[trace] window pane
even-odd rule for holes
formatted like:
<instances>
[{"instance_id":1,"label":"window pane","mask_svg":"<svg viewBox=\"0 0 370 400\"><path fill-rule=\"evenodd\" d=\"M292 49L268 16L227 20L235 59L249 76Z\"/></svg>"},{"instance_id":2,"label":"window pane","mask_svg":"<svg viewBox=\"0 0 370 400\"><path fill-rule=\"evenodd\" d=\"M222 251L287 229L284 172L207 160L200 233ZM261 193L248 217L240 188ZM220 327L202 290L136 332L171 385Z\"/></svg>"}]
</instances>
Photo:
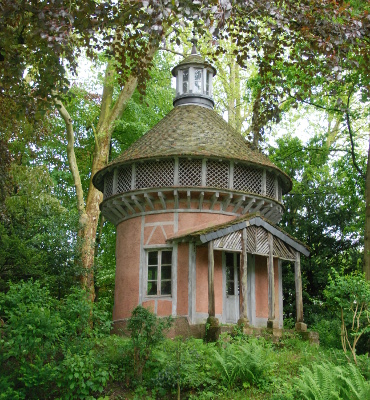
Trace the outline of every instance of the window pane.
<instances>
[{"instance_id":1,"label":"window pane","mask_svg":"<svg viewBox=\"0 0 370 400\"><path fill-rule=\"evenodd\" d=\"M157 266L149 266L148 269L148 280L157 280Z\"/></svg>"},{"instance_id":2,"label":"window pane","mask_svg":"<svg viewBox=\"0 0 370 400\"><path fill-rule=\"evenodd\" d=\"M201 80L202 76L202 70L200 69L196 69L195 72L195 80Z\"/></svg>"},{"instance_id":3,"label":"window pane","mask_svg":"<svg viewBox=\"0 0 370 400\"><path fill-rule=\"evenodd\" d=\"M195 92L200 93L202 89L202 71L201 69L197 69L196 68L194 77L195 83L194 81L195 87Z\"/></svg>"},{"instance_id":4,"label":"window pane","mask_svg":"<svg viewBox=\"0 0 370 400\"><path fill-rule=\"evenodd\" d=\"M162 265L167 264L167 265L171 265L172 261L172 251L162 251Z\"/></svg>"},{"instance_id":5,"label":"window pane","mask_svg":"<svg viewBox=\"0 0 370 400\"><path fill-rule=\"evenodd\" d=\"M185 70L183 70L182 75L183 89L183 93L187 93L188 91L188 84L189 74L189 70L187 69Z\"/></svg>"},{"instance_id":6,"label":"window pane","mask_svg":"<svg viewBox=\"0 0 370 400\"><path fill-rule=\"evenodd\" d=\"M171 266L166 266L162 265L161 270L161 279L164 280L171 279Z\"/></svg>"},{"instance_id":7,"label":"window pane","mask_svg":"<svg viewBox=\"0 0 370 400\"><path fill-rule=\"evenodd\" d=\"M234 267L232 266L226 266L226 279L227 281L234 280Z\"/></svg>"},{"instance_id":8,"label":"window pane","mask_svg":"<svg viewBox=\"0 0 370 400\"><path fill-rule=\"evenodd\" d=\"M226 254L225 252L226 260L226 266L233 266L234 264L234 257L233 253L227 252Z\"/></svg>"},{"instance_id":9,"label":"window pane","mask_svg":"<svg viewBox=\"0 0 370 400\"><path fill-rule=\"evenodd\" d=\"M229 295L233 295L235 294L234 281L229 281L227 285L227 294Z\"/></svg>"},{"instance_id":10,"label":"window pane","mask_svg":"<svg viewBox=\"0 0 370 400\"><path fill-rule=\"evenodd\" d=\"M154 251L156 252L149 252L148 255L148 265L157 265L158 263L158 252Z\"/></svg>"},{"instance_id":11,"label":"window pane","mask_svg":"<svg viewBox=\"0 0 370 400\"><path fill-rule=\"evenodd\" d=\"M171 293L171 281L162 281L161 284L161 295L170 295Z\"/></svg>"},{"instance_id":12,"label":"window pane","mask_svg":"<svg viewBox=\"0 0 370 400\"><path fill-rule=\"evenodd\" d=\"M148 282L148 293L146 294L151 295L157 295L157 282Z\"/></svg>"}]
</instances>

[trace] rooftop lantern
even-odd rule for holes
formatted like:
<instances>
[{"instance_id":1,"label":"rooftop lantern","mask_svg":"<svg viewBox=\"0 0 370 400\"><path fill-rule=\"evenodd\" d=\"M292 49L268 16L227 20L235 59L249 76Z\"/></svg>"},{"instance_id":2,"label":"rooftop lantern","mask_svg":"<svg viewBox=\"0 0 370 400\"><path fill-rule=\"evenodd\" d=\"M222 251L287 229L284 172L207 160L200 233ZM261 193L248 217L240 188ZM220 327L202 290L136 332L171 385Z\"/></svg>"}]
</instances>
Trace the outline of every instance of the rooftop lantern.
<instances>
[{"instance_id":1,"label":"rooftop lantern","mask_svg":"<svg viewBox=\"0 0 370 400\"><path fill-rule=\"evenodd\" d=\"M176 66L173 68L172 73L175 78L176 76L176 96L173 102L173 106L188 105L198 105L212 109L214 106L214 101L212 97L212 80L216 73L216 69L205 61L197 52L196 47L197 39L193 38L192 41L193 45L191 55L187 57Z\"/></svg>"}]
</instances>

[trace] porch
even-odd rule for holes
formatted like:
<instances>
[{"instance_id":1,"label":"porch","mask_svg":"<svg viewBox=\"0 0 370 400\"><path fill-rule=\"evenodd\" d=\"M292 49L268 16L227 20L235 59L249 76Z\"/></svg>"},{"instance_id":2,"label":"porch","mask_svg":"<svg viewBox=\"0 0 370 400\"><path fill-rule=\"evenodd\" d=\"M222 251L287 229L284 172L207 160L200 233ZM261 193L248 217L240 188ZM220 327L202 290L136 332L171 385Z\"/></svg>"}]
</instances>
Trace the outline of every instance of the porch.
<instances>
[{"instance_id":1,"label":"porch","mask_svg":"<svg viewBox=\"0 0 370 400\"><path fill-rule=\"evenodd\" d=\"M209 226L203 229L190 232L181 233L168 239L168 243L189 243L189 313L188 318L190 325L199 325L199 314L196 309L196 302L197 284L196 280L197 264L196 249L207 247L208 291L208 312L206 316L208 329L207 333L211 336L220 334L221 329L220 323L238 323L246 332L262 328L267 328L277 332L283 327L282 312L283 305L282 290L282 261L286 260L294 263L296 301L296 318L295 329L300 332L307 332L307 326L304 322L303 317L302 283L300 261L301 254L308 256L309 252L307 246L293 238L288 234L257 213L241 217L224 224ZM216 313L215 280L215 257L220 258L218 252L222 252L222 312ZM264 306L266 302L266 315L260 313ZM264 284L267 289L266 295L262 289Z\"/></svg>"}]
</instances>

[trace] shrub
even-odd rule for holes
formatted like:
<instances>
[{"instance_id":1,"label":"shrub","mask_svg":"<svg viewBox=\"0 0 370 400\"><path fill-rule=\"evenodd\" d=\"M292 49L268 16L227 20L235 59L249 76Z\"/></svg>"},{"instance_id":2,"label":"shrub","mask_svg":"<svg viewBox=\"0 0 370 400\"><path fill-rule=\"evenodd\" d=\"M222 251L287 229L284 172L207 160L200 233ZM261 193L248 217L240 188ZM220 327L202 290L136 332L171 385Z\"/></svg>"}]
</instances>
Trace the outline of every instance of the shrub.
<instances>
[{"instance_id":1,"label":"shrub","mask_svg":"<svg viewBox=\"0 0 370 400\"><path fill-rule=\"evenodd\" d=\"M361 336L365 333L370 331L370 282L365 280L364 276L357 273L353 273L349 275L342 276L334 271L334 278L329 277L329 283L324 293L326 297L328 306L332 308L339 316L341 323L341 341L344 352L348 360L347 351L349 349L355 363L357 364L356 355L356 346Z\"/></svg>"},{"instance_id":2,"label":"shrub","mask_svg":"<svg viewBox=\"0 0 370 400\"><path fill-rule=\"evenodd\" d=\"M126 355L126 364L128 368L127 373L132 379L141 382L146 365L151 359L154 350L165 338L165 331L171 327L172 323L172 317L160 318L142 306L138 306L133 311L128 323L127 328L130 333L130 346Z\"/></svg>"},{"instance_id":3,"label":"shrub","mask_svg":"<svg viewBox=\"0 0 370 400\"><path fill-rule=\"evenodd\" d=\"M94 310L88 300L85 292L77 289L60 301L53 299L48 290L36 282L29 281L10 286L8 293L0 295L0 315L1 319L0 334L0 363L2 371L0 379L0 392L3 398L25 398L29 399L50 398L86 398L96 391L100 392L109 379L110 365L98 362L96 350L97 335L90 325L90 319L94 317ZM12 391L16 392L17 396L12 396Z\"/></svg>"},{"instance_id":4,"label":"shrub","mask_svg":"<svg viewBox=\"0 0 370 400\"><path fill-rule=\"evenodd\" d=\"M200 390L211 387L216 385L217 381L212 375L211 366L214 360L212 351L214 347L213 345L204 343L203 340L191 338L185 340L181 337L178 337L174 340L166 340L160 348L155 351L155 358L157 362L156 372L151 381L153 386L159 389L172 390L177 389L178 395L181 391L192 390Z\"/></svg>"}]
</instances>

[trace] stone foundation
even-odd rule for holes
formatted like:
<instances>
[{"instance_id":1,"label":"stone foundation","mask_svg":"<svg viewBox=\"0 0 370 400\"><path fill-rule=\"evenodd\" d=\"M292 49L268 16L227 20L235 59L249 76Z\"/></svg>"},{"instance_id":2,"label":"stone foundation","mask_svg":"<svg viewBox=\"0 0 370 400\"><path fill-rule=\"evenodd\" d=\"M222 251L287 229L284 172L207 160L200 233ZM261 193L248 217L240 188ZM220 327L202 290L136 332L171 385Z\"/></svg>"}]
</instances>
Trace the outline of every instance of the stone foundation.
<instances>
[{"instance_id":1,"label":"stone foundation","mask_svg":"<svg viewBox=\"0 0 370 400\"><path fill-rule=\"evenodd\" d=\"M231 335L235 334L237 329L242 329L244 334L259 337L269 337L275 342L282 338L285 332L298 333L302 339L311 342L309 343L319 345L319 334L315 332L299 330L287 330L276 328L259 328L248 326L242 326L235 324L224 324L220 325L217 318L215 318L210 321L207 320L207 324L189 324L187 317L175 317L173 325L166 335L169 338L174 338L178 336L185 338L193 337L199 339L205 339L208 341L214 341L218 339L220 335L226 333ZM129 336L129 333L126 328L127 324L127 319L113 322L113 327L111 333L119 335ZM209 326L206 332L206 325Z\"/></svg>"}]
</instances>

